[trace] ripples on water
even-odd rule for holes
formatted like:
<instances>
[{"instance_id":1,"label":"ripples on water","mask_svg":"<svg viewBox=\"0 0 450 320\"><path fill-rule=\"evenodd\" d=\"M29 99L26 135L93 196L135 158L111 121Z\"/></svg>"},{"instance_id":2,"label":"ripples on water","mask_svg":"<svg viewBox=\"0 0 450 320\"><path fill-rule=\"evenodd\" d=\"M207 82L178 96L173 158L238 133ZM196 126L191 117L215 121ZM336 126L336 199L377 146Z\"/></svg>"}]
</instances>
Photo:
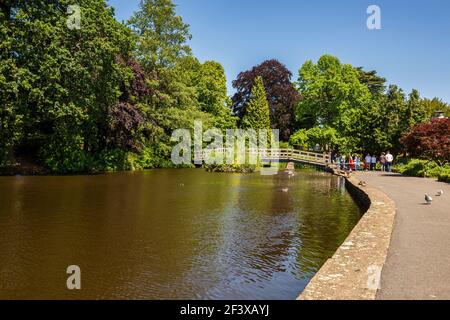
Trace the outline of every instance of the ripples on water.
<instances>
[{"instance_id":1,"label":"ripples on water","mask_svg":"<svg viewBox=\"0 0 450 320\"><path fill-rule=\"evenodd\" d=\"M212 174L199 170L161 170L93 176L58 177L0 177L0 298L57 299L295 299L324 262L331 257L361 217L359 209L346 191L343 180L323 173L301 173L291 180L283 175L271 177L257 175L223 174ZM82 271L82 291L73 292L66 289L66 267L74 264L80 266Z\"/></svg>"}]
</instances>

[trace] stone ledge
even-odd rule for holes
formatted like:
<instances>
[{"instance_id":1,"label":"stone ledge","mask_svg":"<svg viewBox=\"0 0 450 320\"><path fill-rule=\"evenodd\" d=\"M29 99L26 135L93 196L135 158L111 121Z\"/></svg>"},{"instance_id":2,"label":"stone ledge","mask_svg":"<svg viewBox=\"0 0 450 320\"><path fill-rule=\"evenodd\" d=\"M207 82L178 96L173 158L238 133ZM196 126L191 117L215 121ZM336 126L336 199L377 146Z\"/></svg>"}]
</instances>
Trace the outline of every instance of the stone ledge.
<instances>
[{"instance_id":1,"label":"stone ledge","mask_svg":"<svg viewBox=\"0 0 450 320\"><path fill-rule=\"evenodd\" d=\"M369 186L360 186L360 182L355 176L345 177L348 190L356 199L361 207L367 211L345 241L330 260L328 260L311 281L297 300L375 300L380 284L382 269L386 261L395 219L396 209L395 202L382 192Z\"/></svg>"}]
</instances>

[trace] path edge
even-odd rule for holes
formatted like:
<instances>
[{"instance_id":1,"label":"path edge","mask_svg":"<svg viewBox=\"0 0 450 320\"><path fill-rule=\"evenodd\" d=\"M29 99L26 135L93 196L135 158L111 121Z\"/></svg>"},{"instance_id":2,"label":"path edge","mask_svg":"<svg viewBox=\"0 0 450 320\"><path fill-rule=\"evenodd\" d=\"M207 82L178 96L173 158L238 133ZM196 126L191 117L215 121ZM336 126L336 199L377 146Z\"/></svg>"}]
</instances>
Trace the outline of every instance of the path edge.
<instances>
[{"instance_id":1,"label":"path edge","mask_svg":"<svg viewBox=\"0 0 450 320\"><path fill-rule=\"evenodd\" d=\"M346 180L346 187L365 213L359 222L333 256L322 267L299 296L297 300L375 300L380 289L382 271L387 258L394 226L396 213L396 206L394 201L381 191L362 182L353 175L347 175L332 169L334 175L343 176Z\"/></svg>"}]
</instances>

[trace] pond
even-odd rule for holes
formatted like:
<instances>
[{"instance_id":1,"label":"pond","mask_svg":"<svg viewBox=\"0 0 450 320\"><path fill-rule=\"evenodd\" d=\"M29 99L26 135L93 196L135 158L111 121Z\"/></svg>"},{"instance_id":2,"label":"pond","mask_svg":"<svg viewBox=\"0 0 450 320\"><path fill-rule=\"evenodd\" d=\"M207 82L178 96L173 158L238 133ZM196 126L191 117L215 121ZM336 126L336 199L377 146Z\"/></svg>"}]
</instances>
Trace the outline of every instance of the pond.
<instances>
[{"instance_id":1,"label":"pond","mask_svg":"<svg viewBox=\"0 0 450 320\"><path fill-rule=\"evenodd\" d=\"M322 265L331 257L361 218L361 212L345 188L344 179L319 172L301 172L291 179L283 174L272 176L208 173L201 169L183 169L117 173L92 176L0 177L0 299L262 299L295 299ZM82 290L72 292L66 288L67 268L70 264L81 267Z\"/></svg>"}]
</instances>

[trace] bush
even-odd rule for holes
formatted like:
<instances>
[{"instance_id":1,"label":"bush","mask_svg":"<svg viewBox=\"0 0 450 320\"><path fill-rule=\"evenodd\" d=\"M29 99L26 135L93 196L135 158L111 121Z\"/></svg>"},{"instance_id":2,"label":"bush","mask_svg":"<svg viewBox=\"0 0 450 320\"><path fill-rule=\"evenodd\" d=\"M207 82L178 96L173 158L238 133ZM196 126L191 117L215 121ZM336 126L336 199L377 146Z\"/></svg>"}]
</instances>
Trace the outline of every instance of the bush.
<instances>
[{"instance_id":1,"label":"bush","mask_svg":"<svg viewBox=\"0 0 450 320\"><path fill-rule=\"evenodd\" d=\"M44 163L49 170L54 173L66 174L86 172L93 164L93 160L90 156L84 149L84 138L79 134L68 129L64 126L60 126L52 137L50 138L49 143L43 146L40 151L40 155Z\"/></svg>"},{"instance_id":2,"label":"bush","mask_svg":"<svg viewBox=\"0 0 450 320\"><path fill-rule=\"evenodd\" d=\"M133 164L133 158L132 154L125 151L117 148L118 149L108 150L102 151L99 155L92 170L93 171L115 171L132 170L134 169Z\"/></svg>"},{"instance_id":3,"label":"bush","mask_svg":"<svg viewBox=\"0 0 450 320\"><path fill-rule=\"evenodd\" d=\"M397 167L397 171L402 174L410 176L419 177L429 177L431 173L435 171L437 166L437 164L431 161L427 161L423 160L414 159L403 165L400 165Z\"/></svg>"},{"instance_id":4,"label":"bush","mask_svg":"<svg viewBox=\"0 0 450 320\"><path fill-rule=\"evenodd\" d=\"M440 181L446 181L450 175L450 165L440 166L435 162L433 161L420 160L416 159L412 159L408 161L404 161L396 166L395 171L408 176L419 177L439 178Z\"/></svg>"},{"instance_id":5,"label":"bush","mask_svg":"<svg viewBox=\"0 0 450 320\"><path fill-rule=\"evenodd\" d=\"M143 169L166 168L170 168L175 166L170 159L171 151L171 147L165 144L160 142L149 146L145 146L142 151L137 157L136 161L134 163L137 169Z\"/></svg>"},{"instance_id":6,"label":"bush","mask_svg":"<svg viewBox=\"0 0 450 320\"><path fill-rule=\"evenodd\" d=\"M206 165L205 167L208 172L232 173L253 173L257 170L257 166L256 165L244 164L239 165L237 164L232 165L228 165L224 164L226 165Z\"/></svg>"},{"instance_id":7,"label":"bush","mask_svg":"<svg viewBox=\"0 0 450 320\"><path fill-rule=\"evenodd\" d=\"M442 182L450 183L450 172L448 173L444 173L439 175L438 178L439 181Z\"/></svg>"},{"instance_id":8,"label":"bush","mask_svg":"<svg viewBox=\"0 0 450 320\"><path fill-rule=\"evenodd\" d=\"M293 147L287 142L280 141L279 144L279 148L282 149L290 149Z\"/></svg>"},{"instance_id":9,"label":"bush","mask_svg":"<svg viewBox=\"0 0 450 320\"><path fill-rule=\"evenodd\" d=\"M438 180L441 182L445 182L450 183L450 166L445 166L438 175Z\"/></svg>"}]
</instances>

